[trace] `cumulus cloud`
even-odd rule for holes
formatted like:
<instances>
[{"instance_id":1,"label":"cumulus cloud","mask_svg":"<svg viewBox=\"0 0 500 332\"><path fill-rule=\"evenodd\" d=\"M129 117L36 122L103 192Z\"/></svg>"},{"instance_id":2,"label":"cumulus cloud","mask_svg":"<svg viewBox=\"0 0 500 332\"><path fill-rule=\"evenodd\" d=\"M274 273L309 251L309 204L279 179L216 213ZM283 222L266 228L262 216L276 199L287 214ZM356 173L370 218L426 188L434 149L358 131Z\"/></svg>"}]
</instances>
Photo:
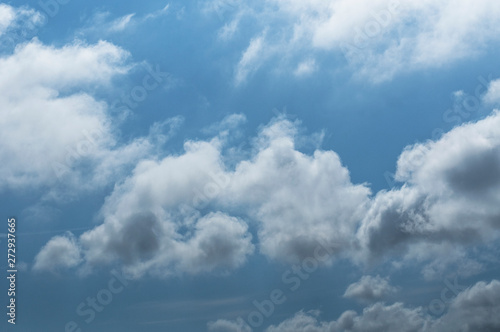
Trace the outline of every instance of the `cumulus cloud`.
<instances>
[{"instance_id":1,"label":"cumulus cloud","mask_svg":"<svg viewBox=\"0 0 500 332\"><path fill-rule=\"evenodd\" d=\"M211 213L195 220L187 233L183 234L174 228L178 226L171 220L161 220L151 213L132 215L128 220L112 223L109 219L101 226L82 235L80 240L83 247L87 264L102 264L118 260L125 266L124 270L133 277L138 277L148 272L159 277L164 277L176 273L195 273L210 272L214 270L226 271L239 267L246 261L246 257L254 251L247 225L239 219L220 213Z\"/></svg>"},{"instance_id":2,"label":"cumulus cloud","mask_svg":"<svg viewBox=\"0 0 500 332\"><path fill-rule=\"evenodd\" d=\"M226 167L222 153L228 131L245 120L241 115L231 115L215 127L208 128L208 132L219 130L218 136L208 141L189 141L185 143L184 152L178 155L169 155L162 159L145 159L138 164L131 175L119 185L107 199L100 213L103 224L82 235L79 240L85 259L84 268L90 269L96 265L120 261L130 273L139 276L147 272L160 276L166 276L175 273L196 273L234 269L241 266L254 249L247 224L242 219L231 216L232 212L246 215L248 220L257 224L259 250L270 258L292 262L312 256L320 243L334 249L329 261L352 248L352 236L368 202L369 190L363 185L354 185L350 182L349 173L334 152L317 150L311 157L298 151L294 145L299 125L283 118L277 118L263 128L254 140L254 157L237 162L232 171Z\"/></svg>"},{"instance_id":3,"label":"cumulus cloud","mask_svg":"<svg viewBox=\"0 0 500 332\"><path fill-rule=\"evenodd\" d=\"M214 271L227 271L242 265L254 250L247 224L240 219L218 211L202 214L198 209L204 209L224 189L228 180L220 160L220 144L216 138L208 142L186 142L185 153L177 156L171 155L159 161L145 160L138 164L131 176L113 191L100 211L105 223L79 237L86 263L85 268L91 269L94 265L107 264L117 261L122 263L127 271L135 277L148 272L161 277L176 273L197 273Z\"/></svg>"},{"instance_id":4,"label":"cumulus cloud","mask_svg":"<svg viewBox=\"0 0 500 332\"><path fill-rule=\"evenodd\" d=\"M479 282L472 287L461 292L453 301L448 312L436 322L431 331L460 331L469 332L476 331L481 332L494 331L500 329L500 281L494 280L489 283L483 282Z\"/></svg>"},{"instance_id":5,"label":"cumulus cloud","mask_svg":"<svg viewBox=\"0 0 500 332\"><path fill-rule=\"evenodd\" d=\"M142 160L127 179L120 184L106 200L100 214L104 223L80 237L87 267L121 261L133 273L139 275L146 271L162 275L178 272L194 273L240 267L253 250L247 222L255 224L259 252L272 259L287 262L298 262L313 255L319 243L329 246L333 251L328 263L339 257L348 257L359 263L374 263L394 258L404 263L417 262L426 263L421 272L428 279L444 276L448 267L457 266L456 272L466 276L478 273L485 266L475 258L466 253L467 248L498 239L500 168L500 113L495 112L481 121L457 127L439 139L407 147L399 157L396 178L404 184L399 188L379 192L372 198L368 186L353 184L338 155L332 151L317 150L309 156L297 150L296 141L300 141L299 123L278 117L262 128L253 140L251 156L229 163L223 153L228 136L245 118L239 115L232 115L206 132L220 132L209 141L187 141L183 153L158 159L152 157ZM351 287L345 296L356 295L368 301L368 286L390 290L381 278L366 278ZM215 229L234 237L234 242L216 240ZM372 289L372 301L383 295ZM211 242L219 243L221 247L211 247ZM245 221L231 215L245 216ZM213 263L202 264L202 260Z\"/></svg>"},{"instance_id":6,"label":"cumulus cloud","mask_svg":"<svg viewBox=\"0 0 500 332\"><path fill-rule=\"evenodd\" d=\"M425 278L434 278L445 272L445 266L461 262L460 274L469 275L476 273L484 266L460 249L497 239L499 234L500 166L500 113L495 111L485 119L457 127L436 140L407 146L397 161L396 179L403 183L400 188L378 192L373 198L366 184L352 184L348 170L335 152L318 149L309 155L299 151L296 145L305 140L298 123L279 117L262 127L252 142L252 151L230 161L231 153L225 146L245 117L237 114L229 116L219 124L207 128L205 132L215 137L207 141L187 141L181 154L157 158L159 138L166 123L179 123L176 119L152 126L150 137L139 138L127 144L118 144L106 105L84 91L87 85L108 85L113 77L127 72L127 52L105 41L92 45L77 43L58 48L44 45L35 40L16 48L14 53L0 58L1 88L0 98L7 106L0 135L6 143L0 154L5 154L0 170L2 177L0 188L20 188L54 184L63 174L66 185L83 190L105 184L118 176L120 167L140 160L129 177L117 185L102 208L100 216L104 223L80 238L87 266L119 260L139 275L153 265L160 276L175 271L194 272L196 265L203 271L215 270L216 266L239 267L253 250L246 223L230 216L243 214L256 225L256 240L260 253L274 259L293 263L312 256L319 242L335 248L333 258L343 255L361 263L370 263L396 256L404 260L427 262L423 270ZM187 258L183 245L201 246L202 240L220 222L204 223L205 218L214 218L214 213L222 213L229 226L226 231L236 235L237 243L225 243L232 252L225 258L213 265L192 264L196 257ZM160 252L170 250L184 258L178 261L161 258ZM261 44L245 58L248 65L260 50ZM495 82L491 82L487 95L495 92ZM65 119L66 127L58 126L56 120ZM127 249L125 244L131 237L133 245ZM456 245L455 255L446 254Z\"/></svg>"},{"instance_id":7,"label":"cumulus cloud","mask_svg":"<svg viewBox=\"0 0 500 332\"><path fill-rule=\"evenodd\" d=\"M82 261L81 252L76 240L76 239L72 233L68 233L62 236L55 236L42 248L35 258L33 269L36 271L49 271L54 272L59 269L64 268L71 268L76 266Z\"/></svg>"},{"instance_id":8,"label":"cumulus cloud","mask_svg":"<svg viewBox=\"0 0 500 332\"><path fill-rule=\"evenodd\" d=\"M390 253L408 254L411 259L427 260L448 255L446 248L449 244L464 247L475 244L492 241L498 237L500 210L500 130L500 114L495 110L490 116L478 122L465 124L452 130L436 141L430 141L407 147L398 160L397 166L396 179L403 181L403 186L399 189L378 192L357 233L365 258L378 258Z\"/></svg>"},{"instance_id":9,"label":"cumulus cloud","mask_svg":"<svg viewBox=\"0 0 500 332\"><path fill-rule=\"evenodd\" d=\"M120 167L149 153L152 144L145 138L140 138L125 144L119 144L107 104L96 99L92 94L93 88L109 86L114 77L127 73L129 66L126 62L129 54L124 50L110 43L102 41L93 45L77 42L60 47L48 46L35 39L29 42L18 46L12 54L0 56L0 102L3 106L0 139L4 141L0 154L4 161L0 167L0 190L8 188L22 189L27 187L36 188L45 185L54 187L61 185L80 190L94 188L106 183L118 175Z\"/></svg>"},{"instance_id":10,"label":"cumulus cloud","mask_svg":"<svg viewBox=\"0 0 500 332\"><path fill-rule=\"evenodd\" d=\"M378 275L374 277L370 276L363 276L359 281L352 284L348 286L344 294L344 297L349 298L353 298L366 303L374 302L379 301L388 297L396 293L398 289L390 285L388 278L383 278Z\"/></svg>"},{"instance_id":11,"label":"cumulus cloud","mask_svg":"<svg viewBox=\"0 0 500 332\"><path fill-rule=\"evenodd\" d=\"M278 120L265 127L257 138L258 153L250 160L243 161L237 165L227 190L228 200L245 207L249 207L249 214L260 223L259 238L261 252L272 258L287 261L297 261L314 256L314 251L319 242L337 247L337 253L350 248L353 233L367 203L370 190L363 185L355 185L351 183L348 170L342 165L339 156L332 151L315 151L311 157L296 150L294 138L297 134L297 127L292 122Z\"/></svg>"}]
</instances>

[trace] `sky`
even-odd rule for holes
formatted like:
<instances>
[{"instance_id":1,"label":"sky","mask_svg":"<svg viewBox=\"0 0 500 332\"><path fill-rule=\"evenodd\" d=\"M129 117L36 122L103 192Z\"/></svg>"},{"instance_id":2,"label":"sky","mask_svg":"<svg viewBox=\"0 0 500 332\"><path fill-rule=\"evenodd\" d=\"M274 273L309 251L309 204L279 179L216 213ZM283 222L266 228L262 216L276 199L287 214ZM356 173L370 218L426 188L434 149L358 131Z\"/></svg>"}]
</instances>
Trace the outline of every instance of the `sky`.
<instances>
[{"instance_id":1,"label":"sky","mask_svg":"<svg viewBox=\"0 0 500 332\"><path fill-rule=\"evenodd\" d=\"M500 60L500 2L493 0L307 0L117 1L39 0L0 2L0 190L2 274L8 277L9 232L15 234L15 296L8 295L12 279L1 278L2 331L161 331L254 332L500 331ZM9 315L12 298L15 302L15 321Z\"/></svg>"}]
</instances>

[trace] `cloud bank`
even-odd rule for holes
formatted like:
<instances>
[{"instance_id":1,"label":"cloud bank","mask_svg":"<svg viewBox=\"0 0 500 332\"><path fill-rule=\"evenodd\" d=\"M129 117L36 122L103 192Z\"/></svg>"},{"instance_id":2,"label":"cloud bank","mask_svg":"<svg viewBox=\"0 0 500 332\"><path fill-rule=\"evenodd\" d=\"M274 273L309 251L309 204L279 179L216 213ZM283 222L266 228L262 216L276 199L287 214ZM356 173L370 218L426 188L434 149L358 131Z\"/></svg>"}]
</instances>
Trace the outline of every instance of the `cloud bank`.
<instances>
[{"instance_id":1,"label":"cloud bank","mask_svg":"<svg viewBox=\"0 0 500 332\"><path fill-rule=\"evenodd\" d=\"M410 308L399 302L389 305L379 302L367 307L359 314L354 311L345 311L336 321L321 321L318 317L320 313L316 311L305 312L301 311L277 325L273 325L264 330L268 332L282 332L297 331L320 332L377 332L381 331L394 332L454 332L458 331L465 332L484 332L493 331L500 328L500 283L497 279L488 283L480 282L458 294L451 302L449 310L442 316L438 318L429 317L422 307ZM219 320L208 324L209 331L216 332L250 332L254 330L244 323L224 320Z\"/></svg>"}]
</instances>

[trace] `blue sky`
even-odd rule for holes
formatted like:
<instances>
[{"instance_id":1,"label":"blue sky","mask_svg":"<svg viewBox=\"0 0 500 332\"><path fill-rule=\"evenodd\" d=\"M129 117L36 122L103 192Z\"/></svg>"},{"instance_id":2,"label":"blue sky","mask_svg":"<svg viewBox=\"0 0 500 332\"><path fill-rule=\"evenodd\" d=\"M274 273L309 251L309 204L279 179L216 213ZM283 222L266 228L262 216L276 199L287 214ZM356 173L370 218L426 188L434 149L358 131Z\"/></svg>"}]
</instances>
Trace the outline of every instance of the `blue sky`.
<instances>
[{"instance_id":1,"label":"blue sky","mask_svg":"<svg viewBox=\"0 0 500 332\"><path fill-rule=\"evenodd\" d=\"M3 219L16 218L16 327L2 319L1 331L152 331L271 332L294 331L491 331L500 329L500 203L500 95L499 36L500 4L494 0L427 1L261 0L246 2L236 0L148 2L114 1L41 0L0 2L0 204ZM7 224L0 232L0 249L7 251ZM2 304L10 301L2 289ZM0 287L10 288L5 277ZM0 264L6 275L7 261Z\"/></svg>"}]
</instances>

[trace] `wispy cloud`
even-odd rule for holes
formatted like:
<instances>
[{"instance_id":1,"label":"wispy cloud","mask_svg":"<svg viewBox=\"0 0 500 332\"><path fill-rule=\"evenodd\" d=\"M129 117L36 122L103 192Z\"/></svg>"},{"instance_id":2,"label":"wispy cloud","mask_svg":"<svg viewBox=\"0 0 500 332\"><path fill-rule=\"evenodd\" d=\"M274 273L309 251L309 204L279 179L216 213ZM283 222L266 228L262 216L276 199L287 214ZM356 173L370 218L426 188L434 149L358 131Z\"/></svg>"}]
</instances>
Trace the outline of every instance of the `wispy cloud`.
<instances>
[{"instance_id":1,"label":"wispy cloud","mask_svg":"<svg viewBox=\"0 0 500 332\"><path fill-rule=\"evenodd\" d=\"M267 29L271 38L261 40L259 36L263 33L257 31L252 41L260 40L262 49L277 47L286 51L288 57L300 54L306 50L310 52L330 52L334 55L344 55L346 59L345 65L352 70L354 76L377 83L390 80L401 73L424 69L434 69L453 64L459 60L473 57L483 54L490 46L499 42L500 29L496 23L500 17L500 3L493 0L481 0L473 4L468 1L451 2L450 0L442 0L434 2L424 1L374 1L350 2L341 0L309 2L269 0L262 6L238 6L232 16L234 20L226 23L220 32L221 36L230 36L236 28L237 17L243 14L254 19L263 31ZM258 61L254 62L253 68L257 68L265 61L279 61L283 59L261 57ZM288 28L274 30L268 28L274 24L286 25Z\"/></svg>"}]
</instances>

